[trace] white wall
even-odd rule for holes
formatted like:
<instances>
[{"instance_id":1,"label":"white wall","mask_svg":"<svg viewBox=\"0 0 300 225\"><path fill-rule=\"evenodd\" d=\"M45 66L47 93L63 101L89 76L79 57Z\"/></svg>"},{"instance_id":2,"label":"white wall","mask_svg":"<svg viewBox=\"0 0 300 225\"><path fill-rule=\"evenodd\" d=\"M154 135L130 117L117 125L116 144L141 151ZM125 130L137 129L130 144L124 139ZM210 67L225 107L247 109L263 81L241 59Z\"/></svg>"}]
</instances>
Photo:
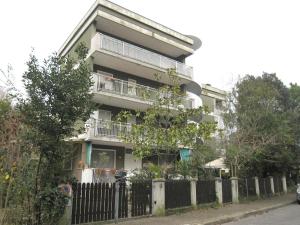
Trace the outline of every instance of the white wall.
<instances>
[{"instance_id":1,"label":"white wall","mask_svg":"<svg viewBox=\"0 0 300 225\"><path fill-rule=\"evenodd\" d=\"M187 96L190 98L194 99L194 108L199 108L197 107L202 106L202 99L198 96L190 92L187 92Z\"/></svg>"},{"instance_id":2,"label":"white wall","mask_svg":"<svg viewBox=\"0 0 300 225\"><path fill-rule=\"evenodd\" d=\"M83 169L82 171L82 175L81 182L84 183L91 183L93 181L92 176L93 178L93 173L92 169Z\"/></svg>"},{"instance_id":3,"label":"white wall","mask_svg":"<svg viewBox=\"0 0 300 225\"><path fill-rule=\"evenodd\" d=\"M141 169L142 167L142 160L134 158L133 154L127 153L125 155L124 169L127 170Z\"/></svg>"}]
</instances>

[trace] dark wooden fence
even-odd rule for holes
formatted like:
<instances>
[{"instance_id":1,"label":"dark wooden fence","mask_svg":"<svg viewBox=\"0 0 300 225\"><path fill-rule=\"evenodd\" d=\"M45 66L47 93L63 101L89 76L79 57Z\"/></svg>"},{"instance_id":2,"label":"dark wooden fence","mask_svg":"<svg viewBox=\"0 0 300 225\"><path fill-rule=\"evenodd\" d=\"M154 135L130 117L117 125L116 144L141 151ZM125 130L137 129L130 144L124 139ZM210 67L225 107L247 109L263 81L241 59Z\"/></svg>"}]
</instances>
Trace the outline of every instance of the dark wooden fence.
<instances>
[{"instance_id":1,"label":"dark wooden fence","mask_svg":"<svg viewBox=\"0 0 300 225\"><path fill-rule=\"evenodd\" d=\"M118 211L118 218L127 218L128 216L128 190L125 182L119 182L119 194Z\"/></svg>"},{"instance_id":2,"label":"dark wooden fence","mask_svg":"<svg viewBox=\"0 0 300 225\"><path fill-rule=\"evenodd\" d=\"M271 197L272 193L271 186L270 178L269 177L267 178L259 178L259 184L260 196L264 198L269 197Z\"/></svg>"},{"instance_id":3,"label":"dark wooden fence","mask_svg":"<svg viewBox=\"0 0 300 225\"><path fill-rule=\"evenodd\" d=\"M132 203L131 211L131 215L132 217L152 214L152 182L153 181L150 180L146 181L135 181L132 183L131 190L131 205Z\"/></svg>"},{"instance_id":4,"label":"dark wooden fence","mask_svg":"<svg viewBox=\"0 0 300 225\"><path fill-rule=\"evenodd\" d=\"M73 186L73 195L72 218L72 224L77 224L90 222L97 221L110 220L114 218L115 194L115 184L103 183L90 184L90 183L84 184L79 183Z\"/></svg>"},{"instance_id":5,"label":"dark wooden fence","mask_svg":"<svg viewBox=\"0 0 300 225\"><path fill-rule=\"evenodd\" d=\"M231 203L232 201L232 196L231 181L230 179L222 179L222 189L223 203Z\"/></svg>"},{"instance_id":6,"label":"dark wooden fence","mask_svg":"<svg viewBox=\"0 0 300 225\"><path fill-rule=\"evenodd\" d=\"M116 183L78 183L73 186L72 219L72 224L78 224L91 222L112 220L115 219L115 209L117 185ZM131 217L152 214L152 186L151 181L132 182L132 188L128 190L125 182L119 182L118 201L118 218L128 218L128 212L131 211ZM129 193L131 197L131 202L129 202Z\"/></svg>"},{"instance_id":7,"label":"dark wooden fence","mask_svg":"<svg viewBox=\"0 0 300 225\"><path fill-rule=\"evenodd\" d=\"M282 178L278 176L274 176L273 179L274 185L274 189L275 193L280 194L278 193L283 193L283 187Z\"/></svg>"},{"instance_id":8,"label":"dark wooden fence","mask_svg":"<svg viewBox=\"0 0 300 225\"><path fill-rule=\"evenodd\" d=\"M197 200L197 204L202 204L216 202L216 197L215 184L215 180L198 180L196 184L196 190Z\"/></svg>"},{"instance_id":9,"label":"dark wooden fence","mask_svg":"<svg viewBox=\"0 0 300 225\"><path fill-rule=\"evenodd\" d=\"M168 209L183 207L192 205L191 204L191 196L190 185L190 181L186 180L166 180L165 183L165 208Z\"/></svg>"},{"instance_id":10,"label":"dark wooden fence","mask_svg":"<svg viewBox=\"0 0 300 225\"><path fill-rule=\"evenodd\" d=\"M255 179L253 178L242 178L238 180L239 194L239 198L248 198L252 196L252 197L256 196L256 192Z\"/></svg>"}]
</instances>

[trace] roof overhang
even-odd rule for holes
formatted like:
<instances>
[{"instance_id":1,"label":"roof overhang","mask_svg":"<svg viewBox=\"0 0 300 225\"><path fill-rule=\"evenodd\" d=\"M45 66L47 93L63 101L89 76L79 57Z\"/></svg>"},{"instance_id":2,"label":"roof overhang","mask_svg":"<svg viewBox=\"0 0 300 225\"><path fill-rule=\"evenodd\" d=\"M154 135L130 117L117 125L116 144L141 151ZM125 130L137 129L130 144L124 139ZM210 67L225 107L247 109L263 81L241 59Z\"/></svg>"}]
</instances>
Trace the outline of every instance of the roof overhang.
<instances>
[{"instance_id":1,"label":"roof overhang","mask_svg":"<svg viewBox=\"0 0 300 225\"><path fill-rule=\"evenodd\" d=\"M109 1L105 0L97 0L92 6L67 39L59 50L59 54L63 55L67 54L88 27L95 22L96 26L96 29L121 37L126 40L129 40L149 48L160 51L174 58L184 55L187 56L192 54L194 50L199 47L199 41L194 44L195 37L191 37L182 34L144 17Z\"/></svg>"}]
</instances>

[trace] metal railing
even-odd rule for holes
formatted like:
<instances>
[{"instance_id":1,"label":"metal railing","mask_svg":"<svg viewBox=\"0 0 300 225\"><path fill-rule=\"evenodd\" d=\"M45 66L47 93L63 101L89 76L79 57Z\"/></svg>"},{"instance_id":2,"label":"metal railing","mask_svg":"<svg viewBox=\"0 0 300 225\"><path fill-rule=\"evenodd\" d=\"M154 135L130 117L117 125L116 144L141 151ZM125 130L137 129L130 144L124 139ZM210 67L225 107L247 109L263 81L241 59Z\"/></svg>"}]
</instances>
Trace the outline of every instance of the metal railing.
<instances>
[{"instance_id":1,"label":"metal railing","mask_svg":"<svg viewBox=\"0 0 300 225\"><path fill-rule=\"evenodd\" d=\"M193 73L193 68L182 63L164 56L136 46L125 42L100 33L96 34L100 36L100 48L128 57L145 63L148 63L163 69L171 69L171 68L175 69L177 73L192 79Z\"/></svg>"},{"instance_id":2,"label":"metal railing","mask_svg":"<svg viewBox=\"0 0 300 225\"><path fill-rule=\"evenodd\" d=\"M109 76L97 73L94 73L94 90L95 92L99 92L103 91L104 92L116 94L145 101L156 101L159 96L159 90L151 87L138 84L128 81L117 79L111 76ZM180 97L183 98L181 104L186 108L193 108L193 99L191 99L184 97Z\"/></svg>"},{"instance_id":3,"label":"metal railing","mask_svg":"<svg viewBox=\"0 0 300 225\"><path fill-rule=\"evenodd\" d=\"M131 129L131 124L129 123L123 123L114 121L104 120L95 120L94 123L94 136L97 137L102 136L118 138L119 137L122 135L127 134Z\"/></svg>"},{"instance_id":4,"label":"metal railing","mask_svg":"<svg viewBox=\"0 0 300 225\"><path fill-rule=\"evenodd\" d=\"M102 91L117 94L126 96L138 99L151 101L155 101L156 98L158 94L158 90L150 87L134 83L135 82L129 82L127 81L114 78L113 77L100 74L94 74L95 86L95 91L100 92L98 91Z\"/></svg>"}]
</instances>

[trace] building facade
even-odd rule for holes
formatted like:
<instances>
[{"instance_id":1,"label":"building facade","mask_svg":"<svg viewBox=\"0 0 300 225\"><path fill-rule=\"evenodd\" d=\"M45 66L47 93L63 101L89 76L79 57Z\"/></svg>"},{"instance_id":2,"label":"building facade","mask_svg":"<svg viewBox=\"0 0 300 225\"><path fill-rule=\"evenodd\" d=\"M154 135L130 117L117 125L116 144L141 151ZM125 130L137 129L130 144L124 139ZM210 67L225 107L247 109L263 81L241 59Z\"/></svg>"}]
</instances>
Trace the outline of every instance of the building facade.
<instances>
[{"instance_id":1,"label":"building facade","mask_svg":"<svg viewBox=\"0 0 300 225\"><path fill-rule=\"evenodd\" d=\"M209 114L204 119L211 121L213 121L217 123L217 129L224 129L223 115L226 104L227 98L227 92L223 90L214 87L209 84L203 84L201 85L202 89L201 96L203 106L207 106L209 110Z\"/></svg>"},{"instance_id":2,"label":"building facade","mask_svg":"<svg viewBox=\"0 0 300 225\"><path fill-rule=\"evenodd\" d=\"M83 42L89 49L87 60L93 72L94 86L92 90L94 94L93 101L100 104L98 110L93 113L86 125L86 132L74 140L78 143L78 149L70 168L80 182L93 182L99 173L113 173L117 170L131 170L142 167L142 160L135 159L132 154L131 146L125 144L118 137L121 132L130 131L131 124L140 122L135 118L131 118L127 123L116 122L115 117L121 110L141 111L145 110L152 104L151 93L155 96L161 86L173 84L166 72L170 68L175 69L180 79L180 85L187 95L183 102L183 107L189 108L201 106L201 88L193 79L193 68L185 64L185 59L201 46L201 41L196 37L184 35L111 2L104 0L97 0L80 22L59 50L59 56L72 55L79 43ZM146 89L149 94L150 98L143 98L143 94ZM162 78L158 81L153 74L159 74Z\"/></svg>"},{"instance_id":3,"label":"building facade","mask_svg":"<svg viewBox=\"0 0 300 225\"><path fill-rule=\"evenodd\" d=\"M202 90L201 97L203 106L207 106L210 111L208 115L205 115L203 119L209 121L216 122L217 129L225 132L225 128L223 118L223 113L225 112L226 106L227 96L227 92L223 90L213 87L208 84L201 84ZM225 157L226 149L224 149L223 141L218 130L213 136L213 145L217 155L218 155L218 158L212 161L205 164L205 168L210 169L208 170L214 171L214 175L222 177L229 174L229 170L226 166L224 161Z\"/></svg>"}]
</instances>

